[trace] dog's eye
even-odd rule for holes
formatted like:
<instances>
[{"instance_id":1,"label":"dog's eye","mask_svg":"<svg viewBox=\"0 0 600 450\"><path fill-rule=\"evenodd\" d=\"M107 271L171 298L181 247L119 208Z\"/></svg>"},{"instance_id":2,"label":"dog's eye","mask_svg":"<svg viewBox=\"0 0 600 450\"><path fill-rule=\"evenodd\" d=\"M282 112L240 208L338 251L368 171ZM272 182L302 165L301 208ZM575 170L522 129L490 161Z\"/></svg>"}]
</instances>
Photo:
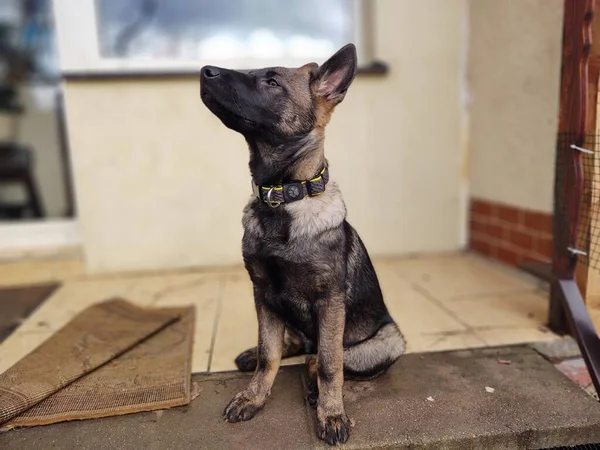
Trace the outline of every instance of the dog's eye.
<instances>
[{"instance_id":1,"label":"dog's eye","mask_svg":"<svg viewBox=\"0 0 600 450\"><path fill-rule=\"evenodd\" d=\"M274 79L270 78L272 79L269 79L265 82L270 86L279 86L278 82Z\"/></svg>"}]
</instances>

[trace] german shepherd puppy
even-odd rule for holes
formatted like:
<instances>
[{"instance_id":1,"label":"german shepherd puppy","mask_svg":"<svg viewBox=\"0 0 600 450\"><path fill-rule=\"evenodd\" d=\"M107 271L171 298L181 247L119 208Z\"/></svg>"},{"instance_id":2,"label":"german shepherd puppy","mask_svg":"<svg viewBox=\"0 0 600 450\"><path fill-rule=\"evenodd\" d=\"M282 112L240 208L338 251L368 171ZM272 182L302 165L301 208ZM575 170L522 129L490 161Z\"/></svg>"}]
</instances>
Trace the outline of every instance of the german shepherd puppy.
<instances>
[{"instance_id":1,"label":"german shepherd puppy","mask_svg":"<svg viewBox=\"0 0 600 450\"><path fill-rule=\"evenodd\" d=\"M367 252L356 231L346 220L346 210L338 185L329 181L327 161L324 156L324 130L336 105L342 101L355 76L357 65L356 48L351 44L343 47L321 66L311 62L299 68L274 67L243 72L208 66L201 68L201 97L205 105L229 128L242 134L249 145L254 194L243 211L243 255L245 266L252 281L259 326L258 346L241 353L235 361L241 371L255 371L247 388L234 397L223 412L229 422L248 421L265 405L282 358L302 354L317 354L307 357L308 379L308 402L317 408L318 437L333 445L348 441L350 423L344 409L342 388L344 379L371 379L381 374L398 359L405 349L405 340L385 307L377 277Z\"/></svg>"}]
</instances>

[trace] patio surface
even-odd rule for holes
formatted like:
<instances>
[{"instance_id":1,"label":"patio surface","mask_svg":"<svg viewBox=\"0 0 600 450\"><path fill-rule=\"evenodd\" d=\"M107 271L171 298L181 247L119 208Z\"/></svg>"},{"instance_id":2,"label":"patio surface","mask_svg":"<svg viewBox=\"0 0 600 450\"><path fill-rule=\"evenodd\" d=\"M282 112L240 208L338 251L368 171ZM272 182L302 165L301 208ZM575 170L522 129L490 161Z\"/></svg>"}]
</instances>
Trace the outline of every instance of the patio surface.
<instances>
[{"instance_id":1,"label":"patio surface","mask_svg":"<svg viewBox=\"0 0 600 450\"><path fill-rule=\"evenodd\" d=\"M6 257L0 260L0 287L55 281L64 283L13 334L0 344L0 373L5 370L42 342L87 306L110 297L119 296L142 305L160 307L193 304L198 307L192 372L235 370L233 360L238 353L255 344L258 335L250 282L243 268L208 271L185 271L148 274L84 277L81 262L75 254L42 257ZM410 353L505 345L554 339L555 335L544 328L548 306L547 294L536 280L526 275L472 254L448 254L432 256L374 261L389 310L406 336Z\"/></svg>"},{"instance_id":2,"label":"patio surface","mask_svg":"<svg viewBox=\"0 0 600 450\"><path fill-rule=\"evenodd\" d=\"M528 347L512 347L405 355L383 376L373 381L344 383L345 409L354 423L346 449L387 449L456 450L479 449L493 450L546 448L600 442L600 404L556 370L548 361ZM191 377L199 396L186 407L93 420L75 421L0 433L0 447L4 450L108 450L167 449L172 450L211 449L331 449L315 437L315 412L304 400L306 378L303 366L281 368L265 408L252 421L231 424L222 420L222 410L233 395L246 386L250 375L238 373L199 374ZM498 361L511 361L507 365Z\"/></svg>"}]
</instances>

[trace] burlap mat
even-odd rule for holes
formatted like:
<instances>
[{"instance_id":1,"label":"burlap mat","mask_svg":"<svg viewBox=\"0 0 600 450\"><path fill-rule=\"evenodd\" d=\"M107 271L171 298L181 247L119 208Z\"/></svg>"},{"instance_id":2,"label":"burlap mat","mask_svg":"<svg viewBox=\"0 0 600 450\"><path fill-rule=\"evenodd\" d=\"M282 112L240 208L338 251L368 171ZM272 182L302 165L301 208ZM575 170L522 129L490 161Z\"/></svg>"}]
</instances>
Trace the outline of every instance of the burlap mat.
<instances>
[{"instance_id":1,"label":"burlap mat","mask_svg":"<svg viewBox=\"0 0 600 450\"><path fill-rule=\"evenodd\" d=\"M19 426L29 426L53 423L68 420L110 416L188 404L190 397L191 350L193 342L194 308L160 309L143 309L119 299L114 299L88 308L35 350L6 372L0 375L0 424L0 431Z\"/></svg>"}]
</instances>

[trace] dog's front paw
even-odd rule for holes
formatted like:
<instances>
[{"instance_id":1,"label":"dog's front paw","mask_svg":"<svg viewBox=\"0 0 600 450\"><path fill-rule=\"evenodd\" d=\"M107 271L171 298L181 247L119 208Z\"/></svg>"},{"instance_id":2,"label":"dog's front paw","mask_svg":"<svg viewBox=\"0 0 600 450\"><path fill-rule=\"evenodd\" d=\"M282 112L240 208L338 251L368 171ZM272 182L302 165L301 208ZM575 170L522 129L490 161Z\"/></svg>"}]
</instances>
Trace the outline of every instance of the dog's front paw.
<instances>
[{"instance_id":1,"label":"dog's front paw","mask_svg":"<svg viewBox=\"0 0 600 450\"><path fill-rule=\"evenodd\" d=\"M239 370L243 372L251 372L255 370L257 366L257 348L251 348L239 354L235 360L235 363Z\"/></svg>"},{"instance_id":2,"label":"dog's front paw","mask_svg":"<svg viewBox=\"0 0 600 450\"><path fill-rule=\"evenodd\" d=\"M229 422L236 422L251 420L257 412L264 406L265 400L257 398L255 395L249 394L245 391L242 391L233 398L225 409L224 412L225 419Z\"/></svg>"},{"instance_id":3,"label":"dog's front paw","mask_svg":"<svg viewBox=\"0 0 600 450\"><path fill-rule=\"evenodd\" d=\"M325 441L328 445L336 445L345 443L349 439L350 422L346 414L325 417L324 421L319 421L317 433L318 438Z\"/></svg>"}]
</instances>

